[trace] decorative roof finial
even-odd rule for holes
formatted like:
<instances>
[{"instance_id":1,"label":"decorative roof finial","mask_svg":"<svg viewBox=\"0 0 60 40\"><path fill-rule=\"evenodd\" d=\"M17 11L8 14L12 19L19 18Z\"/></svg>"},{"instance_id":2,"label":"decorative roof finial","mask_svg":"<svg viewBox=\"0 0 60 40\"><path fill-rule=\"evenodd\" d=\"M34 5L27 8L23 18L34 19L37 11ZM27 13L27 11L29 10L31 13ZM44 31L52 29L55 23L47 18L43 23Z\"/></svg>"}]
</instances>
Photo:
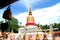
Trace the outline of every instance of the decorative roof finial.
<instances>
[{"instance_id":1,"label":"decorative roof finial","mask_svg":"<svg viewBox=\"0 0 60 40\"><path fill-rule=\"evenodd\" d=\"M29 15L32 15L32 7L30 2L29 13Z\"/></svg>"}]
</instances>

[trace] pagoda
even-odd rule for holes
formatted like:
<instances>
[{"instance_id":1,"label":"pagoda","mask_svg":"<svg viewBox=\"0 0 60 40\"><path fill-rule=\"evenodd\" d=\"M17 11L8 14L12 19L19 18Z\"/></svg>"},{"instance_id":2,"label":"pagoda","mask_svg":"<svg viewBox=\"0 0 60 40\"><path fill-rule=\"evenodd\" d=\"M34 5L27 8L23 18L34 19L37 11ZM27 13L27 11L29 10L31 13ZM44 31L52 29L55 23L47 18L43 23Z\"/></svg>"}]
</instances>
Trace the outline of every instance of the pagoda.
<instances>
[{"instance_id":1,"label":"pagoda","mask_svg":"<svg viewBox=\"0 0 60 40\"><path fill-rule=\"evenodd\" d=\"M27 33L28 32L35 31L39 29L36 25L34 17L32 13L32 7L30 5L29 10L29 12L27 13L29 13L27 17L26 24Z\"/></svg>"},{"instance_id":2,"label":"pagoda","mask_svg":"<svg viewBox=\"0 0 60 40\"><path fill-rule=\"evenodd\" d=\"M23 27L20 25L20 28L18 29L18 33L20 35L20 37L22 36L22 38L19 39L22 39L22 40L25 39L25 40L36 40L37 39L37 40L40 39L40 37L38 38L37 33L39 31L40 31L39 28L36 25L33 14L32 14L32 9L30 5L29 12L28 12L27 20L26 20L26 24L25 24L27 26ZM25 36L25 38L23 36ZM42 33L42 32L39 32ZM39 33L38 34L40 35ZM22 36L22 35L24 35Z\"/></svg>"},{"instance_id":3,"label":"pagoda","mask_svg":"<svg viewBox=\"0 0 60 40\"><path fill-rule=\"evenodd\" d=\"M30 6L29 13L27 19L26 27L33 26L35 25L35 22L34 18L32 14L32 8Z\"/></svg>"}]
</instances>

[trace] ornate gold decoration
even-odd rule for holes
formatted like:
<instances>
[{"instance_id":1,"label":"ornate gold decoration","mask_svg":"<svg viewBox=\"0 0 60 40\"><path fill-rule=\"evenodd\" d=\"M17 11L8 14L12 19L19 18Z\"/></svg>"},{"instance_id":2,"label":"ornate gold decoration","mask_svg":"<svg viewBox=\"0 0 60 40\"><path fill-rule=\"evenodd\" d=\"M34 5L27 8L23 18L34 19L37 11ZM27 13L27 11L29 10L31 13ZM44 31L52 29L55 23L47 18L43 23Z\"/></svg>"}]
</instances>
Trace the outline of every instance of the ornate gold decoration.
<instances>
[{"instance_id":1,"label":"ornate gold decoration","mask_svg":"<svg viewBox=\"0 0 60 40\"><path fill-rule=\"evenodd\" d=\"M23 33L21 36L21 40L25 40L25 35Z\"/></svg>"},{"instance_id":2,"label":"ornate gold decoration","mask_svg":"<svg viewBox=\"0 0 60 40\"><path fill-rule=\"evenodd\" d=\"M40 40L40 34L37 33L36 36L36 40Z\"/></svg>"},{"instance_id":3,"label":"ornate gold decoration","mask_svg":"<svg viewBox=\"0 0 60 40\"><path fill-rule=\"evenodd\" d=\"M30 35L28 39L29 40L33 40L32 35Z\"/></svg>"},{"instance_id":4,"label":"ornate gold decoration","mask_svg":"<svg viewBox=\"0 0 60 40\"><path fill-rule=\"evenodd\" d=\"M46 34L42 35L44 36L43 39L44 40L48 40L47 37L47 35Z\"/></svg>"}]
</instances>

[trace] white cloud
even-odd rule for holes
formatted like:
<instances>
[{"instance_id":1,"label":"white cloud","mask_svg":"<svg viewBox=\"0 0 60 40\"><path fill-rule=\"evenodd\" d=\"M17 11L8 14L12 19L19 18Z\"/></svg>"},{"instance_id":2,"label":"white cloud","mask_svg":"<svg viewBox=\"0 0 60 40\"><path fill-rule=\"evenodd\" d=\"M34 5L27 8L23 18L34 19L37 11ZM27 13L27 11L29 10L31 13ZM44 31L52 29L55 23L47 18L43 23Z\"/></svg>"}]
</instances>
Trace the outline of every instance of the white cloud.
<instances>
[{"instance_id":1,"label":"white cloud","mask_svg":"<svg viewBox=\"0 0 60 40\"><path fill-rule=\"evenodd\" d=\"M4 19L2 17L4 10L1 9L0 12L0 21Z\"/></svg>"},{"instance_id":2,"label":"white cloud","mask_svg":"<svg viewBox=\"0 0 60 40\"><path fill-rule=\"evenodd\" d=\"M59 3L55 5L54 6L42 9L39 9L32 11L32 13L35 19L36 24L37 23L44 24L42 25L47 24L57 22L57 23L60 22L60 21L57 20L60 19L60 18L57 17L60 16L60 3ZM15 19L16 18L20 21L18 22L22 22L22 25L25 25L26 23L26 19L28 15L28 12L23 12L25 13L21 13L17 15L15 15Z\"/></svg>"}]
</instances>

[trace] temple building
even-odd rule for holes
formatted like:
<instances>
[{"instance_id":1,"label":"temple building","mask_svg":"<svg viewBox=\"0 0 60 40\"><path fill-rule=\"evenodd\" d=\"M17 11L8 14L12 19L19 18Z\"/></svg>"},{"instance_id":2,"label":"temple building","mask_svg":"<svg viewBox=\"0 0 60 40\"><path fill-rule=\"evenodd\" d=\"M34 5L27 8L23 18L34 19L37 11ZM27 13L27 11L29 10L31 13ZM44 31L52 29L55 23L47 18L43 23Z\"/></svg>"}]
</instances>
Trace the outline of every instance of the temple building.
<instances>
[{"instance_id":1,"label":"temple building","mask_svg":"<svg viewBox=\"0 0 60 40\"><path fill-rule=\"evenodd\" d=\"M21 27L21 24L19 30L18 30L21 37L20 38L22 40L23 39L24 40L25 39L25 40L40 40L40 35L41 35L41 39L43 35L40 34L43 34L43 32L37 32L41 30L35 25L36 23L35 23L35 20L33 14L32 14L32 8L31 7L29 8L29 12L28 12L29 13L27 17L27 20L26 20L26 26L25 27ZM25 37L25 38L24 37ZM23 38L24 38L24 39Z\"/></svg>"}]
</instances>

